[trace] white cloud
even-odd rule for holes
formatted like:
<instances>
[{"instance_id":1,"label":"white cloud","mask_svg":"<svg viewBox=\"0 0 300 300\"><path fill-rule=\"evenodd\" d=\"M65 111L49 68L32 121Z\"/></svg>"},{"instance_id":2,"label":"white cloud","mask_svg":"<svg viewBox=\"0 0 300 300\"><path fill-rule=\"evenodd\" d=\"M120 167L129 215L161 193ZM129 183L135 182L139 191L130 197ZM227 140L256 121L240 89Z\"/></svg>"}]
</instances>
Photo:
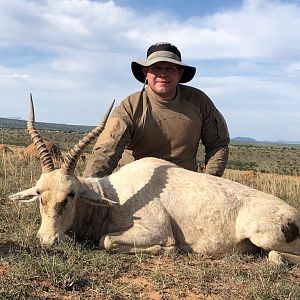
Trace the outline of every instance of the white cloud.
<instances>
[{"instance_id":1,"label":"white cloud","mask_svg":"<svg viewBox=\"0 0 300 300\"><path fill-rule=\"evenodd\" d=\"M160 15L140 16L137 12L117 6L113 1L104 2L72 0L50 1L39 2L35 1L17 1L3 0L0 5L1 11L0 15L2 43L21 44L50 49L59 52L65 48L87 49L98 51L112 51L121 52L128 47L136 47L139 43L142 50L154 41L169 39L182 48L186 57L193 59L240 58L265 59L294 56L299 56L300 36L295 28L300 28L300 7L293 4L264 0L255 1L251 0L245 2L241 10L218 13L211 16L188 19L184 22L171 18L162 19Z\"/></svg>"},{"instance_id":2,"label":"white cloud","mask_svg":"<svg viewBox=\"0 0 300 300\"><path fill-rule=\"evenodd\" d=\"M298 78L296 79L300 80L300 61L295 61L289 64L287 64L286 69L286 73L287 71L288 75L294 78ZM299 84L299 81L298 82Z\"/></svg>"}]
</instances>

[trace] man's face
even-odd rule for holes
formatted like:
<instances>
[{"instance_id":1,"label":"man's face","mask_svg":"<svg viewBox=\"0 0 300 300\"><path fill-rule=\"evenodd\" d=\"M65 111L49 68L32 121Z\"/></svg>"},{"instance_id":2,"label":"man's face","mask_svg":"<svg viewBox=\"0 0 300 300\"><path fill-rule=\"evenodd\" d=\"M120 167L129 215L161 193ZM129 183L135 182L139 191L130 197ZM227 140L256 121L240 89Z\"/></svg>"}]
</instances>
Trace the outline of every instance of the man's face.
<instances>
[{"instance_id":1,"label":"man's face","mask_svg":"<svg viewBox=\"0 0 300 300\"><path fill-rule=\"evenodd\" d=\"M143 70L149 86L152 90L162 98L166 100L172 100L176 93L176 87L184 71L175 64L167 62L159 62L147 67L143 68Z\"/></svg>"}]
</instances>

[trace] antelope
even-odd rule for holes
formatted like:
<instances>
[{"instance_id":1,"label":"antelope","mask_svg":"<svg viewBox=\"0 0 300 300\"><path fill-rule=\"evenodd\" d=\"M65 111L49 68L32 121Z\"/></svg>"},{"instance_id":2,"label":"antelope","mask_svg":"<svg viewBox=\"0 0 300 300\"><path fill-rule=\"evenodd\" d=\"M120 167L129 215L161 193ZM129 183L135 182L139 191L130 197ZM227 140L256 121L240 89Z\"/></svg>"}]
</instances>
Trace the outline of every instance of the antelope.
<instances>
[{"instance_id":1,"label":"antelope","mask_svg":"<svg viewBox=\"0 0 300 300\"><path fill-rule=\"evenodd\" d=\"M39 154L34 143L32 143L26 147L19 152L19 159L31 158L33 157L37 159L39 159ZM53 143L49 141L44 140L44 143L45 145L48 149L52 157L57 160L62 160L62 156L61 152L58 147L58 146Z\"/></svg>"},{"instance_id":2,"label":"antelope","mask_svg":"<svg viewBox=\"0 0 300 300\"><path fill-rule=\"evenodd\" d=\"M8 154L9 153L14 153L8 146L4 144L0 144L0 152Z\"/></svg>"},{"instance_id":3,"label":"antelope","mask_svg":"<svg viewBox=\"0 0 300 300\"><path fill-rule=\"evenodd\" d=\"M50 246L57 242L64 240L67 235L82 239L89 239L97 242L100 249L120 253L147 253L156 254L166 251L196 252L215 257L235 252L250 253L262 249L268 253L268 260L278 265L285 263L300 264L300 239L299 235L300 215L298 211L279 198L230 180L184 169L161 159L150 157L134 161L108 176L100 178L87 178L75 176L74 171L78 160L83 150L103 129L110 113L111 106L100 125L88 134L68 153L59 169L55 169L51 155L34 126L34 110L31 96L28 130L32 140L38 150L43 172L35 186L8 197L13 200L18 200L22 202L39 201L41 220L41 224L37 234L42 245Z\"/></svg>"}]
</instances>

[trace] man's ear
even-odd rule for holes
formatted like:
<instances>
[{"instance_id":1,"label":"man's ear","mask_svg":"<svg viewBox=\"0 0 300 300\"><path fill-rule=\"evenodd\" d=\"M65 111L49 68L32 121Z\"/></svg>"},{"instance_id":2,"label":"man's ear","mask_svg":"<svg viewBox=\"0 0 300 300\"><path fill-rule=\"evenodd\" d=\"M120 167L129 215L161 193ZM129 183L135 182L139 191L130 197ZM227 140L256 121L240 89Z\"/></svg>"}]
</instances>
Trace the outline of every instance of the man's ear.
<instances>
[{"instance_id":1,"label":"man's ear","mask_svg":"<svg viewBox=\"0 0 300 300\"><path fill-rule=\"evenodd\" d=\"M180 82L182 75L183 77L184 69L180 68L179 71L179 80Z\"/></svg>"}]
</instances>

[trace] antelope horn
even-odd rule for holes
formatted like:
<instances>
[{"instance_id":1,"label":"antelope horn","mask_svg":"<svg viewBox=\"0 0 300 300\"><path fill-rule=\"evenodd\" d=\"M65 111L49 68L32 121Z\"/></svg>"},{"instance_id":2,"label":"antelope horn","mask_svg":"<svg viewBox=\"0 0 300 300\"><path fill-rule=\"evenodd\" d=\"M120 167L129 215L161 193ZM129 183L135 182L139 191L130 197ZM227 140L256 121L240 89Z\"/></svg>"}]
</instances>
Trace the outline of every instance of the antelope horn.
<instances>
[{"instance_id":1,"label":"antelope horn","mask_svg":"<svg viewBox=\"0 0 300 300\"><path fill-rule=\"evenodd\" d=\"M63 174L73 174L78 160L85 147L91 143L94 139L100 135L104 128L110 113L114 104L115 100L113 100L113 101L105 115L101 123L94 129L85 136L71 149L70 149L68 153L64 159L64 162L61 168Z\"/></svg>"},{"instance_id":2,"label":"antelope horn","mask_svg":"<svg viewBox=\"0 0 300 300\"><path fill-rule=\"evenodd\" d=\"M38 132L35 128L34 125L35 119L33 102L32 95L30 92L29 118L27 124L27 130L38 152L42 167L42 172L45 173L49 172L54 170L54 164L50 153Z\"/></svg>"}]
</instances>

